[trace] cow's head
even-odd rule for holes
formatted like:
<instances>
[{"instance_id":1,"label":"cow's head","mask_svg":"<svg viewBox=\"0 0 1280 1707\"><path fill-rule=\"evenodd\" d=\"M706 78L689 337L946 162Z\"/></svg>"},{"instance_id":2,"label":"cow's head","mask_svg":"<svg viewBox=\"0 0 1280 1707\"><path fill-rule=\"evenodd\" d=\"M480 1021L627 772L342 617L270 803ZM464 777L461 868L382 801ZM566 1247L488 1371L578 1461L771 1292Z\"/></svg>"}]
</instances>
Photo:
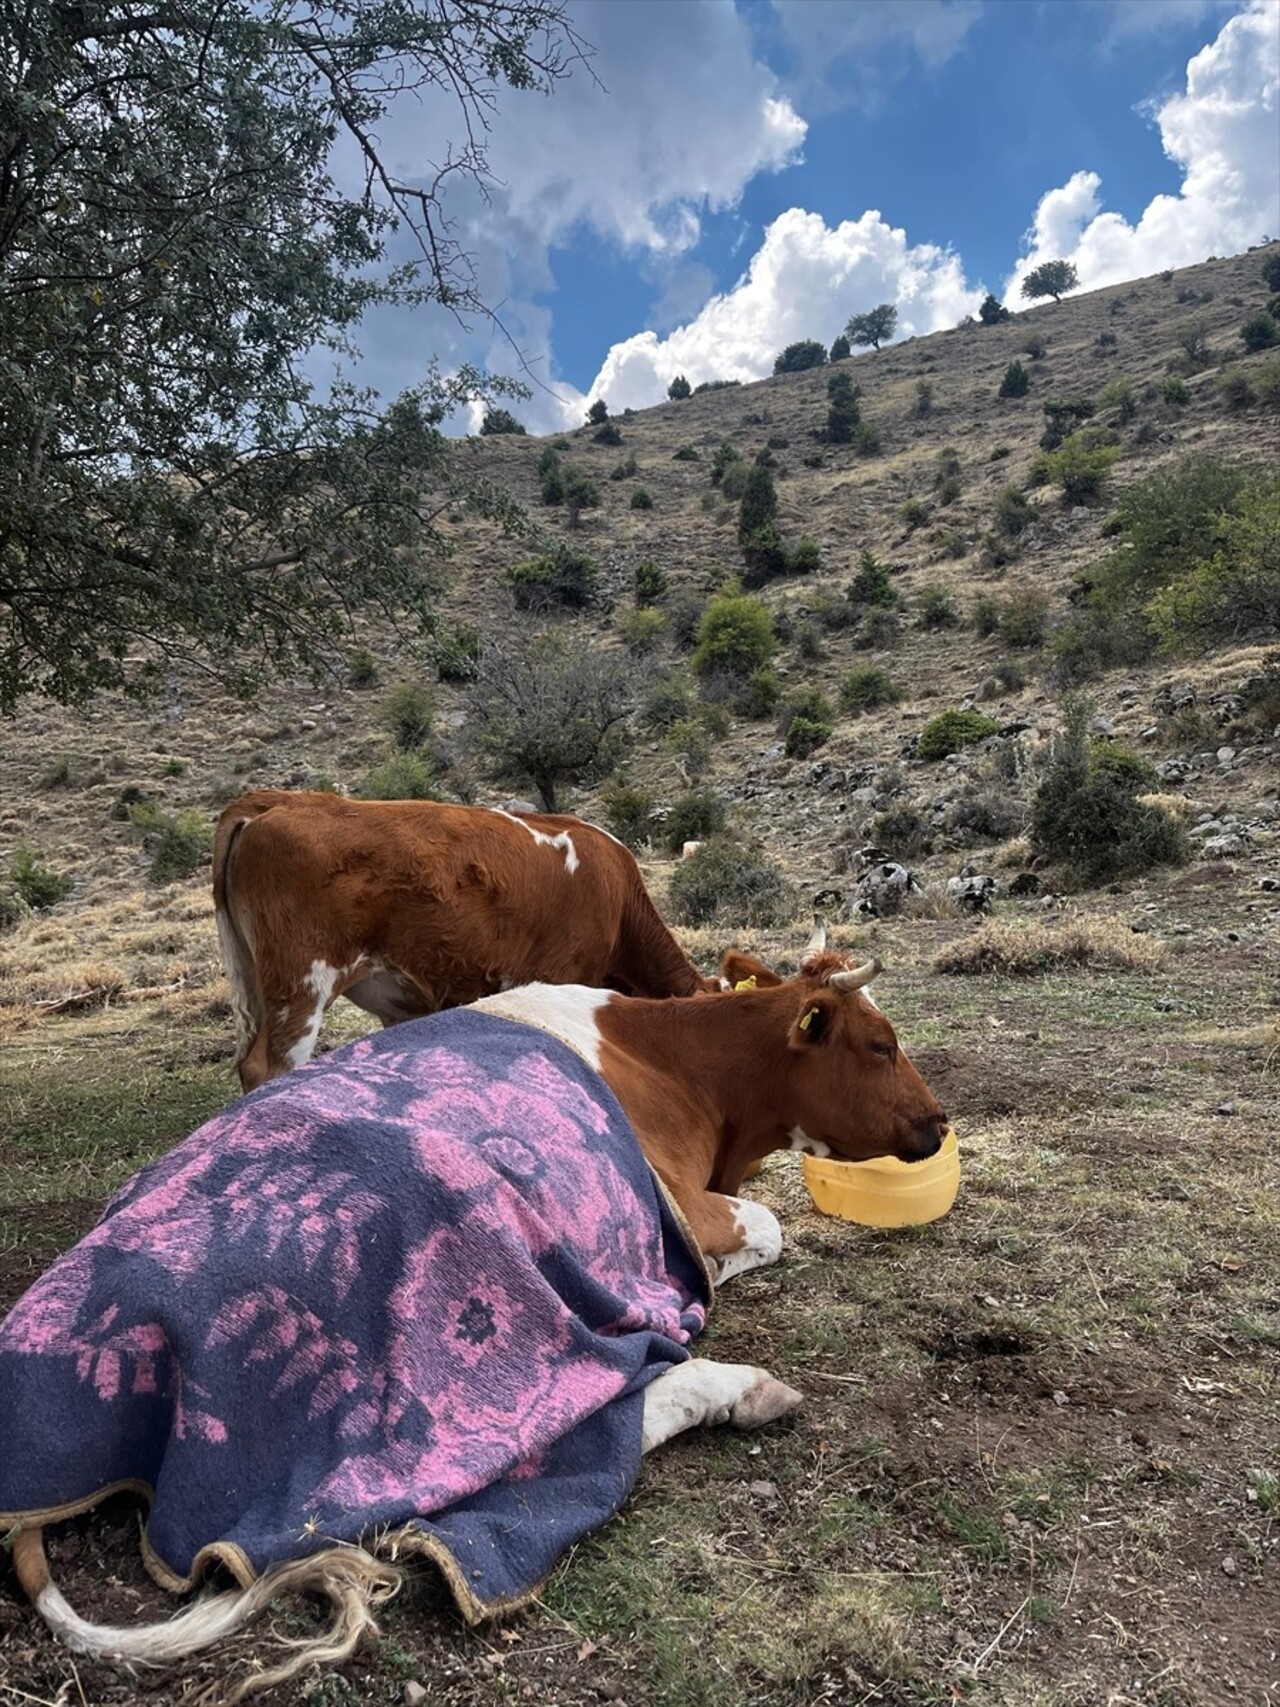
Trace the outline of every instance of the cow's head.
<instances>
[{"instance_id":1,"label":"cow's head","mask_svg":"<svg viewBox=\"0 0 1280 1707\"><path fill-rule=\"evenodd\" d=\"M725 955L722 970L731 987L778 988L789 995L788 1065L785 1098L793 1146L841 1160L856 1161L888 1155L910 1163L937 1153L948 1124L946 1114L900 1046L892 1026L865 992L865 987L881 969L878 961L858 962L826 950L824 934L815 933L795 978L785 980L751 956L735 952Z\"/></svg>"}]
</instances>

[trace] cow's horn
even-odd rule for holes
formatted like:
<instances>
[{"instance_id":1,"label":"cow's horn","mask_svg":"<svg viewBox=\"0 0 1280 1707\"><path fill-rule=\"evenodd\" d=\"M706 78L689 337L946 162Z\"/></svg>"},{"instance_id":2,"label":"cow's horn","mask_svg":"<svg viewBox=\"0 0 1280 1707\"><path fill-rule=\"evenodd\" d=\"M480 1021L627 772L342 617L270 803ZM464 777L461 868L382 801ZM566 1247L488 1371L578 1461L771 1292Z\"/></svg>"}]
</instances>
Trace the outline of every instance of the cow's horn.
<instances>
[{"instance_id":1,"label":"cow's horn","mask_svg":"<svg viewBox=\"0 0 1280 1707\"><path fill-rule=\"evenodd\" d=\"M828 981L831 986L846 990L854 990L861 989L883 970L880 960L874 958L860 966L846 971L838 971L831 974Z\"/></svg>"},{"instance_id":2,"label":"cow's horn","mask_svg":"<svg viewBox=\"0 0 1280 1707\"><path fill-rule=\"evenodd\" d=\"M814 912L814 928L810 938L803 952L804 957L824 953L827 943L827 927L825 917L820 913Z\"/></svg>"}]
</instances>

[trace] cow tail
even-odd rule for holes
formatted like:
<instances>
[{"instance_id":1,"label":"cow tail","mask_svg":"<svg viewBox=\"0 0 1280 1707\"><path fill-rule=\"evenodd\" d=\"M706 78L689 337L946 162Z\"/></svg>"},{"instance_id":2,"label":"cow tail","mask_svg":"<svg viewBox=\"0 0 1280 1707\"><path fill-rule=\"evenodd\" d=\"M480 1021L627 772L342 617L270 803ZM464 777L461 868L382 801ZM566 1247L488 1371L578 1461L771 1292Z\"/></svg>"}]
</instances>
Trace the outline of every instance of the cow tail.
<instances>
[{"instance_id":1,"label":"cow tail","mask_svg":"<svg viewBox=\"0 0 1280 1707\"><path fill-rule=\"evenodd\" d=\"M13 1544L13 1560L20 1584L55 1636L74 1651L102 1659L162 1666L181 1661L243 1628L282 1594L314 1593L329 1599L334 1615L329 1628L314 1638L287 1642L292 1656L277 1667L255 1671L237 1681L219 1681L196 1699L206 1707L226 1707L294 1677L310 1667L339 1664L351 1656L366 1631L377 1630L372 1609L396 1593L404 1580L400 1568L357 1547L338 1547L270 1569L247 1588L206 1594L169 1620L130 1628L89 1623L74 1612L51 1579L40 1527L22 1529Z\"/></svg>"},{"instance_id":2,"label":"cow tail","mask_svg":"<svg viewBox=\"0 0 1280 1707\"><path fill-rule=\"evenodd\" d=\"M232 816L229 810L219 822L215 839L213 867L213 889L216 922L224 965L231 990L232 1007L237 1036L237 1059L243 1060L259 1035L266 1019L252 942L236 912L231 889L231 861L237 843L246 825L253 820L247 816Z\"/></svg>"}]
</instances>

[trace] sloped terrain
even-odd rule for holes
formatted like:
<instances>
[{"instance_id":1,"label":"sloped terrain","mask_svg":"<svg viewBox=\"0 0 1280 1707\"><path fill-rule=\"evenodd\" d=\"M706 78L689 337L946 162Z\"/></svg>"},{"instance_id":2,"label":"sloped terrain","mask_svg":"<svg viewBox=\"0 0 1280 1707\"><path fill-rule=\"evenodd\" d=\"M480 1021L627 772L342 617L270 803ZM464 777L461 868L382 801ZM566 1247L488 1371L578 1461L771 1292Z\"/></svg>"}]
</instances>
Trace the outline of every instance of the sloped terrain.
<instances>
[{"instance_id":1,"label":"sloped terrain","mask_svg":"<svg viewBox=\"0 0 1280 1707\"><path fill-rule=\"evenodd\" d=\"M684 1440L650 1463L622 1517L561 1566L537 1606L504 1631L465 1632L431 1583L394 1603L381 1640L337 1676L265 1699L352 1702L496 1703L1001 1703L1009 1707L1196 1706L1280 1700L1277 1186L1273 1136L1280 1001L1280 739L1240 721L1238 696L1269 655L1257 638L1199 656L1151 657L1089 683L1095 718L1160 768L1160 792L1193 830L1190 863L1071 894L1020 835L1062 708L1048 653L971 626L977 599L1044 594L1049 634L1070 615L1076 578L1107 552L1110 502L1134 480L1193 455L1273 467L1280 440L1274 403L1229 401L1223 370L1258 378L1275 356L1243 354L1238 327L1268 299L1258 251L896 346L843 364L882 440L877 455L820 442L830 369L714 391L620 419L620 446L570 433L561 457L597 481L602 502L573 530L538 498L542 441L506 436L459 445L459 468L509 484L538 525L593 555L601 592L585 613L539 619L513 608L503 572L535 551L459 514L442 622L518 636L543 623L615 656L643 699L651 675L689 669L670 629L641 657L623 642L637 565L653 558L668 578L668 611L741 571L736 509L709 480L714 450L728 440L747 461L772 447L782 538L816 542L822 568L770 582L759 595L780 620L782 689L837 686L855 666L880 665L903 692L899 703L835 719L831 739L806 757L788 758L775 719L730 715L712 731L702 786L722 797L739 844L759 843L794 884L794 918L765 931L728 919L682 934L708 968L732 942L792 964L815 903L833 918L839 940L884 960L883 1003L955 1119L966 1179L955 1211L936 1226L885 1235L820 1218L792 1158L774 1158L757 1183L789 1233L782 1265L725 1288L706 1341L709 1353L763 1362L807 1393L796 1420L761 1437ZM230 1027L204 872L168 885L148 880L150 853L119 804L123 789L207 818L244 785L359 785L389 749L381 712L386 685L424 670L409 641L370 632L381 681L367 688L272 685L251 705L182 673L145 709L105 699L83 712L30 703L0 729L0 872L21 843L74 881L69 896L0 934L0 1308L89 1224L111 1188L231 1096ZM176 1702L172 1683L68 1664L6 1580L0 1596L0 1699ZM1048 399L1099 399L1123 376L1133 407L1098 403L1123 448L1104 503L1066 507L1054 485L1029 486ZM107 1618L165 1604L137 1567L133 1514L68 1526L55 1549L56 1572L80 1610ZM856 904L884 814L909 807L923 828L908 863L924 890L901 915L866 918ZM434 688L441 789L496 802L468 723L469 687L441 682ZM864 550L888 566L900 605L898 636L869 649L839 612ZM689 756L641 721L624 775L653 798L655 825L691 784ZM939 762L916 757L915 737L937 712L974 705L998 722L996 737ZM966 976L937 970L944 958L967 966L991 931L1043 932L1041 957ZM1036 514L1006 562L990 543L999 493L1024 488ZM943 887L967 869L1000 880L990 922L960 912ZM1162 381L1195 332L1211 352L1185 376L1187 402L1165 402ZM954 595L958 627L919 626L933 583ZM657 839L640 857L661 904L675 866ZM1029 396L998 399L1001 375L1019 357L1032 375ZM568 794L572 810L601 814L600 777ZM1065 931L1094 931L1075 963L1054 956ZM349 1036L364 1017L335 1011L326 1036Z\"/></svg>"}]
</instances>

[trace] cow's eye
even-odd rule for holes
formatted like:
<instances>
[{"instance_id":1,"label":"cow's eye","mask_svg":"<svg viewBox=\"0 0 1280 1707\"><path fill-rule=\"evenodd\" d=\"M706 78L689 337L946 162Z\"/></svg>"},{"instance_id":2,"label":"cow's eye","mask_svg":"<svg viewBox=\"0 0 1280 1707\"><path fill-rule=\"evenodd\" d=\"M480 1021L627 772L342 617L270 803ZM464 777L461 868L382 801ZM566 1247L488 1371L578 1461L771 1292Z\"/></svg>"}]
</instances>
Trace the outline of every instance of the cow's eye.
<instances>
[{"instance_id":1,"label":"cow's eye","mask_svg":"<svg viewBox=\"0 0 1280 1707\"><path fill-rule=\"evenodd\" d=\"M890 1043L882 1042L876 1042L871 1045L872 1052L877 1056L891 1061L896 1054L896 1046Z\"/></svg>"}]
</instances>

